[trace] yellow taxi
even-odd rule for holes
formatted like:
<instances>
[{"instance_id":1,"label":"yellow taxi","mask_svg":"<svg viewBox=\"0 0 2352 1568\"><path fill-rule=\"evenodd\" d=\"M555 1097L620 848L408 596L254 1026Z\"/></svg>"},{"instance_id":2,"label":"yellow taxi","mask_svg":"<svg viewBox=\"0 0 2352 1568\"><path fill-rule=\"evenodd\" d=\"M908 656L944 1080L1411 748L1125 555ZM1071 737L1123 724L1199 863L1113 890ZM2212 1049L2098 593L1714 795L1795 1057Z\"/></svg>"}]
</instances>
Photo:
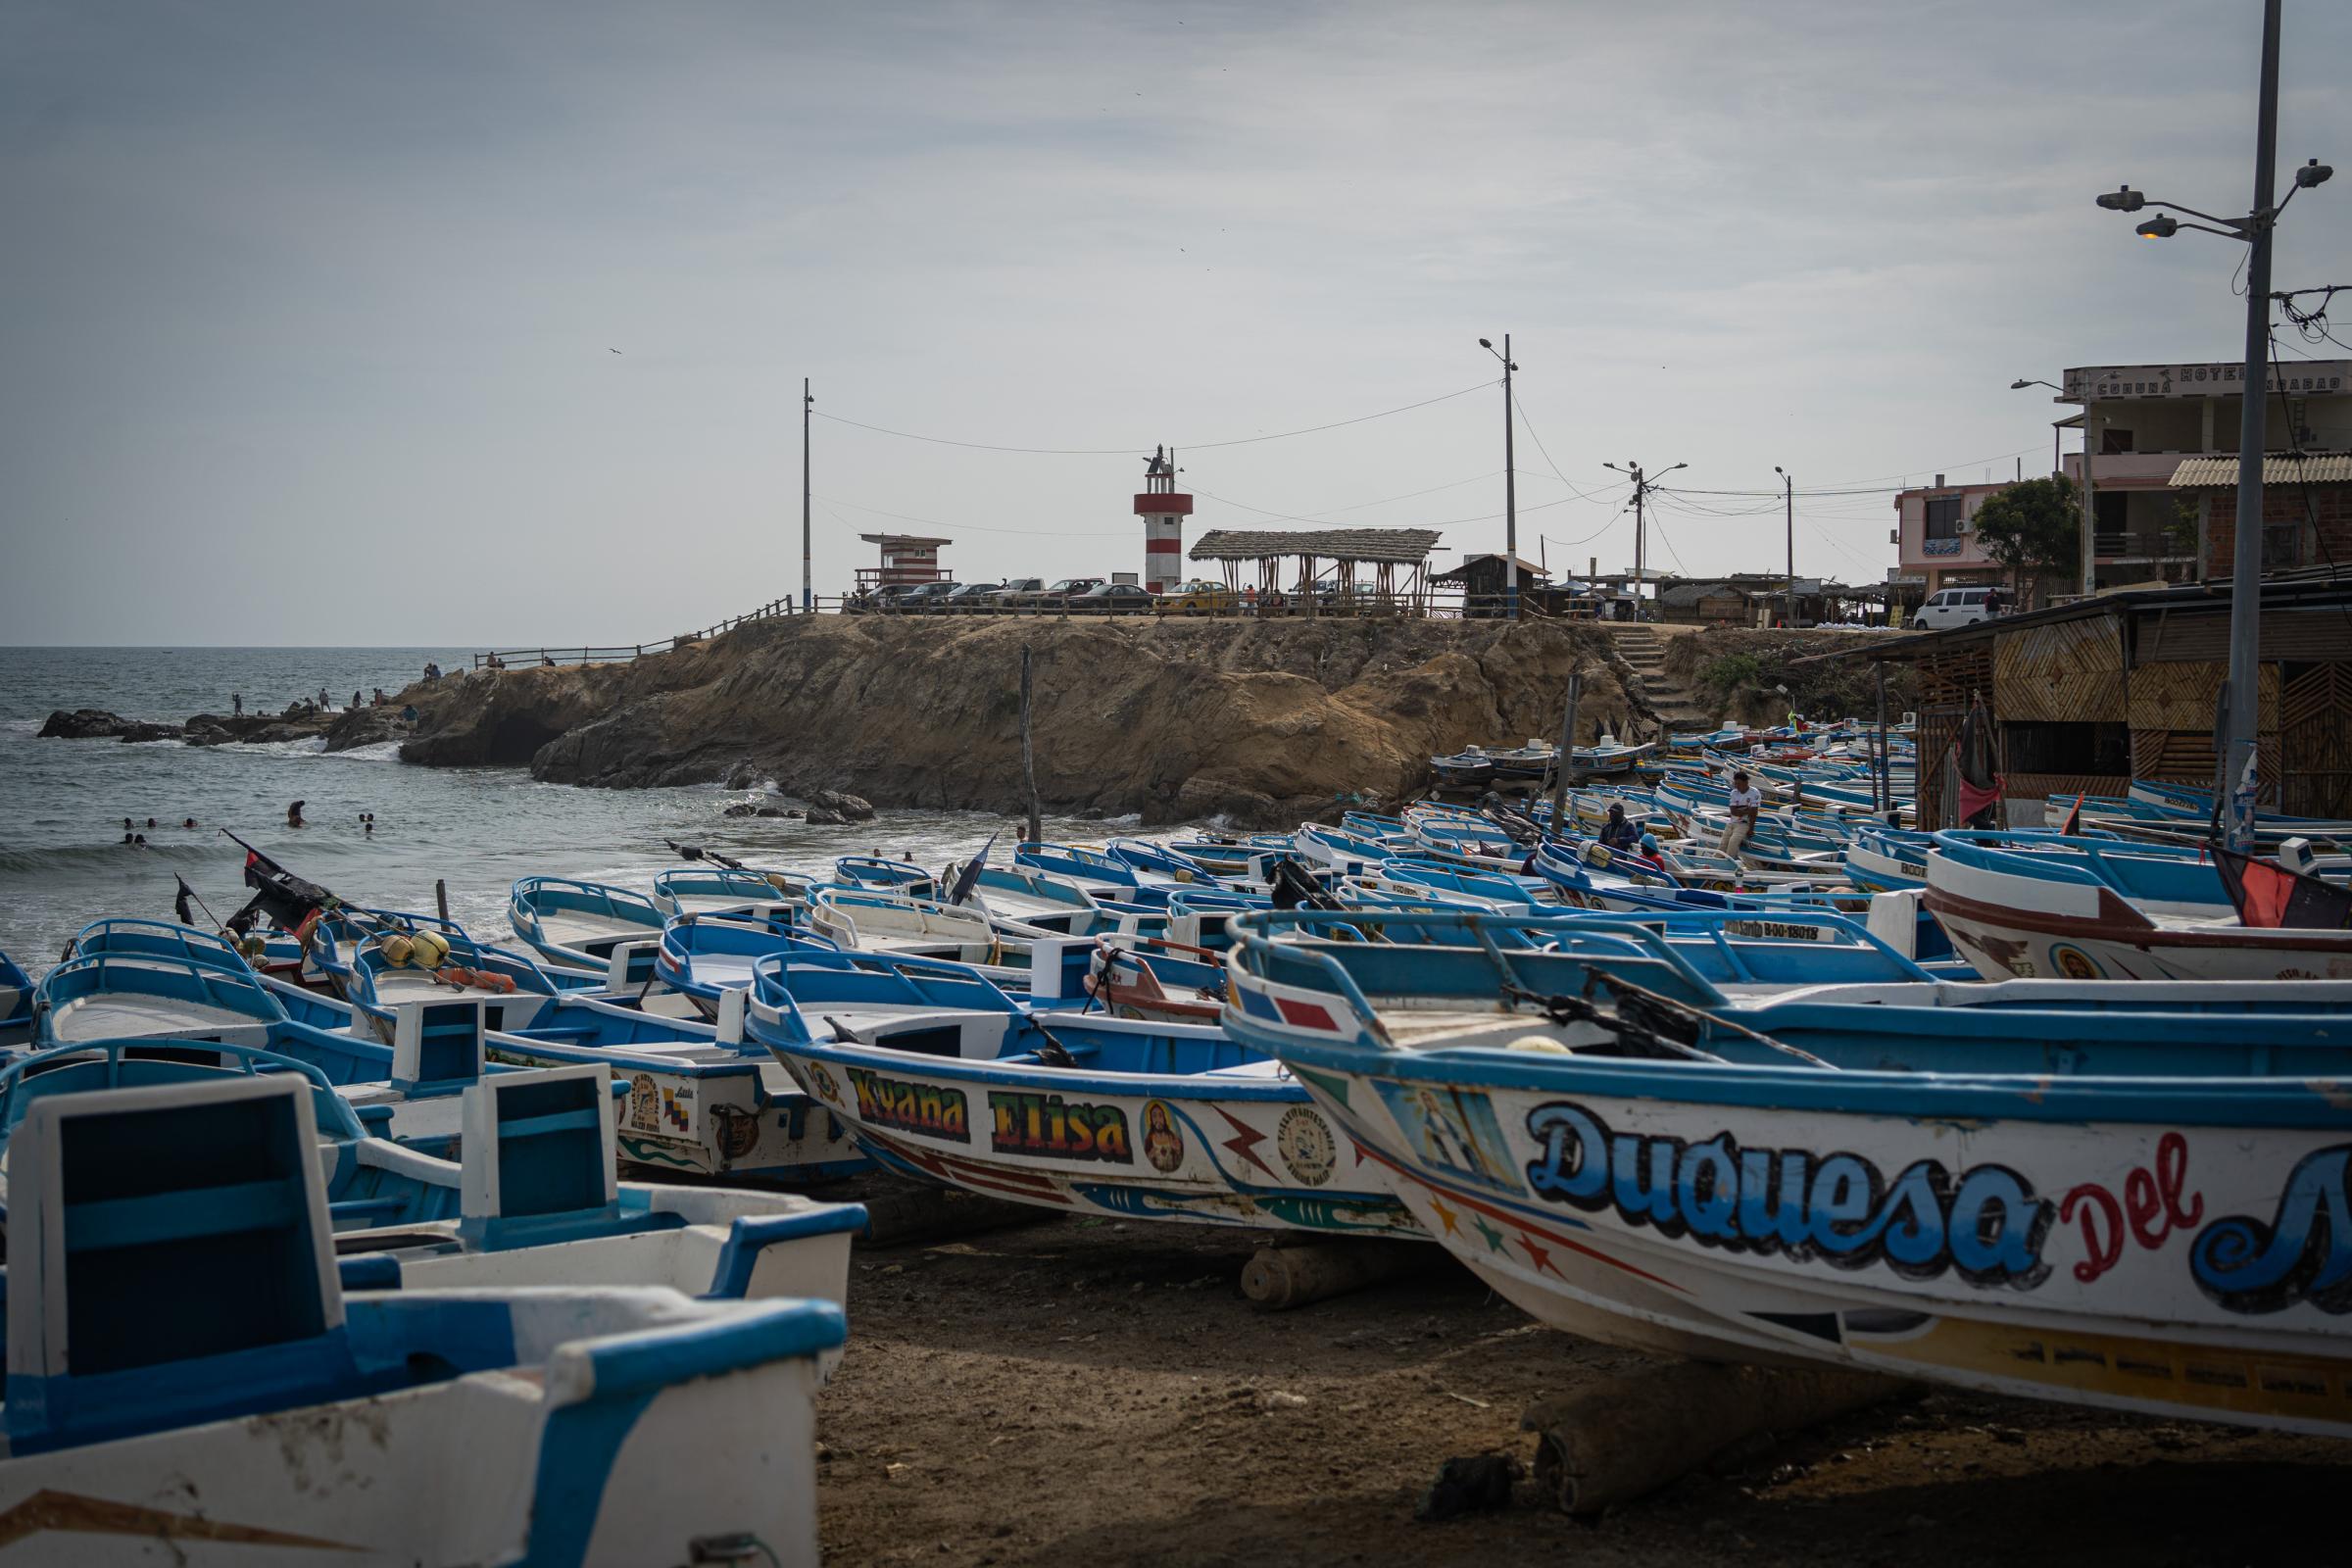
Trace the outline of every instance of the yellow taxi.
<instances>
[{"instance_id":1,"label":"yellow taxi","mask_svg":"<svg viewBox=\"0 0 2352 1568\"><path fill-rule=\"evenodd\" d=\"M1160 612L1189 614L1229 613L1240 608L1240 597L1234 590L1223 583L1202 579L1185 583L1163 593L1157 598Z\"/></svg>"}]
</instances>

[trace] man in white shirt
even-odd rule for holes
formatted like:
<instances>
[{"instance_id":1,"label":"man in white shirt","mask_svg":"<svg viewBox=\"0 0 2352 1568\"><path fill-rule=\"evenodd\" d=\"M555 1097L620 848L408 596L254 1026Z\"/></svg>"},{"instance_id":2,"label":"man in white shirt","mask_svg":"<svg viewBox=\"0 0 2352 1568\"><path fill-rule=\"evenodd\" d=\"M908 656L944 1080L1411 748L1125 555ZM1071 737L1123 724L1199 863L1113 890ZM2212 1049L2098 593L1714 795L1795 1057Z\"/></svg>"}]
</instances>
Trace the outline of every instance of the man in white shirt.
<instances>
[{"instance_id":1,"label":"man in white shirt","mask_svg":"<svg viewBox=\"0 0 2352 1568\"><path fill-rule=\"evenodd\" d=\"M1730 823L1723 837L1722 848L1726 854L1736 856L1750 836L1763 805L1763 795L1760 789L1751 787L1748 773L1742 770L1732 775L1729 803Z\"/></svg>"}]
</instances>

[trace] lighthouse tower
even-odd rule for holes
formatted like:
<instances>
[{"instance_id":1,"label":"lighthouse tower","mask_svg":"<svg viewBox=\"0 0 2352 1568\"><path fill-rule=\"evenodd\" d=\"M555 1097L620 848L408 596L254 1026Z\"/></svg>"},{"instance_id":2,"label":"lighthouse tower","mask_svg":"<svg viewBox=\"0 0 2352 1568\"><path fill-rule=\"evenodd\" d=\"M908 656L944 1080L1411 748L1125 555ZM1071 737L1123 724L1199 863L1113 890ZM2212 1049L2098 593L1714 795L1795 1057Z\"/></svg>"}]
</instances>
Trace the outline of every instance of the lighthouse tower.
<instances>
[{"instance_id":1,"label":"lighthouse tower","mask_svg":"<svg viewBox=\"0 0 2352 1568\"><path fill-rule=\"evenodd\" d=\"M1145 523L1145 563L1141 582L1147 591L1156 594L1171 591L1182 582L1182 520L1193 511L1193 496L1175 490L1176 467L1172 451L1160 446L1147 463L1147 491L1134 496L1134 512Z\"/></svg>"}]
</instances>

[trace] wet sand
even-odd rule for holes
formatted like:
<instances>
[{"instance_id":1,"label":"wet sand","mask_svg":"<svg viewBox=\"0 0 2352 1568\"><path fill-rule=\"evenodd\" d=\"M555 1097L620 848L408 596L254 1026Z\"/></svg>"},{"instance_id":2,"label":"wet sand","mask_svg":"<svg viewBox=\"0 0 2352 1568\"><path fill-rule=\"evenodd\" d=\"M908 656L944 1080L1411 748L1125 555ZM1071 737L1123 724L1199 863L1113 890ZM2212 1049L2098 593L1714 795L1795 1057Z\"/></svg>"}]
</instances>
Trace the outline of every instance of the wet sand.
<instances>
[{"instance_id":1,"label":"wet sand","mask_svg":"<svg viewBox=\"0 0 2352 1568\"><path fill-rule=\"evenodd\" d=\"M1263 1313L1240 1298L1237 1281L1257 1238L1214 1229L1067 1219L932 1245L859 1250L853 1267L849 1354L819 1405L821 1532L828 1564L1117 1564L1396 1563L1494 1568L1509 1562L1754 1565L2344 1562L2340 1500L2352 1479L2352 1446L1946 1393L1881 1407L1776 1444L1757 1445L1592 1524L1559 1515L1523 1484L1510 1510L1424 1526L1413 1505L1446 1457L1492 1451L1532 1459L1534 1438L1517 1430L1521 1408L1640 1359L1539 1327L1432 1248L1426 1271L1287 1313Z\"/></svg>"}]
</instances>

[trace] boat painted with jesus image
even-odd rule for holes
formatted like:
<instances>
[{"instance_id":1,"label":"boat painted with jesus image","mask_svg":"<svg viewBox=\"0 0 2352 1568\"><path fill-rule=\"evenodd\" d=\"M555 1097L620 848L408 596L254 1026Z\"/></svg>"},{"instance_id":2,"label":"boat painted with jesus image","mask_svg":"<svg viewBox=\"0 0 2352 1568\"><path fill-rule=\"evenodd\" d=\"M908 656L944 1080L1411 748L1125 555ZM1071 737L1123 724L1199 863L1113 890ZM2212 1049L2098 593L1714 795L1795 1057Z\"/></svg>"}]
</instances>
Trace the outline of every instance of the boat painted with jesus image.
<instances>
[{"instance_id":1,"label":"boat painted with jesus image","mask_svg":"<svg viewBox=\"0 0 2352 1568\"><path fill-rule=\"evenodd\" d=\"M745 1025L885 1168L927 1182L1069 1213L1360 1235L1418 1236L1415 1223L1385 1183L1273 1058L1237 1044L1218 1026L1134 1019L1019 1003L967 966L927 959L779 955L758 961Z\"/></svg>"},{"instance_id":2,"label":"boat painted with jesus image","mask_svg":"<svg viewBox=\"0 0 2352 1568\"><path fill-rule=\"evenodd\" d=\"M1391 948L1325 940L1322 915L1281 913L1238 918L1228 1030L1279 1058L1391 1179L1431 1234L1489 1284L1548 1325L1635 1348L1726 1361L1838 1365L2083 1405L2352 1436L2352 1327L2343 1314L2352 1258L2352 984L2031 981L1822 985L1740 999L1696 985L1662 954L1562 944L1510 948L1479 941L1487 917L1455 915L1445 939Z\"/></svg>"}]
</instances>

